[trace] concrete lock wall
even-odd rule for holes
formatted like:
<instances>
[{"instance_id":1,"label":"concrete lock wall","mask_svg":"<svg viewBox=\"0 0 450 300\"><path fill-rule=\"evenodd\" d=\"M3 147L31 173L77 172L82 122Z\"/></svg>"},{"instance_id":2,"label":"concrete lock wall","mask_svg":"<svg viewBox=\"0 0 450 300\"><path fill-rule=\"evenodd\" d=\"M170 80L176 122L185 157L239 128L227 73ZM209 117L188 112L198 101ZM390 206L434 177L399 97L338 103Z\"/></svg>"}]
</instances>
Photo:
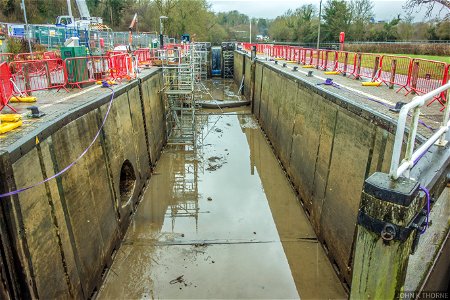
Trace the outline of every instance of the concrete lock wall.
<instances>
[{"instance_id":1,"label":"concrete lock wall","mask_svg":"<svg viewBox=\"0 0 450 300\"><path fill-rule=\"evenodd\" d=\"M304 81L289 75L264 62L256 62L254 69L254 81L246 83L245 93L250 96L250 89L254 89L252 108L284 168L298 193L304 208L320 240L324 246L341 280L349 287L351 280L351 270L357 215L364 180L375 171L389 172L394 137L392 124L358 107L352 106L345 100L336 95L331 95ZM252 78L249 57L245 61L245 68L237 69L244 73L246 78ZM238 58L238 68L242 58Z\"/></svg>"},{"instance_id":2,"label":"concrete lock wall","mask_svg":"<svg viewBox=\"0 0 450 300\"><path fill-rule=\"evenodd\" d=\"M151 173L151 167L158 159L165 140L164 106L159 92L161 85L161 72L155 71L143 78L141 82L135 81L118 89L107 120L99 138L85 156L64 175L11 198L2 198L2 223L7 234L12 256L7 257L7 252L2 251L9 263L10 269L15 270L17 289L21 296L45 299L62 298L88 298L95 292L106 268L110 263L114 252L130 221L130 216L136 207L139 195ZM75 119L62 127L49 133L37 144L19 155L5 152L0 155L1 179L5 184L0 186L1 192L28 186L51 176L74 161L92 141L108 108L109 96L103 96L87 111L74 111L65 117ZM136 180L132 194L121 199L120 181L122 165L127 159L133 167Z\"/></svg>"}]
</instances>

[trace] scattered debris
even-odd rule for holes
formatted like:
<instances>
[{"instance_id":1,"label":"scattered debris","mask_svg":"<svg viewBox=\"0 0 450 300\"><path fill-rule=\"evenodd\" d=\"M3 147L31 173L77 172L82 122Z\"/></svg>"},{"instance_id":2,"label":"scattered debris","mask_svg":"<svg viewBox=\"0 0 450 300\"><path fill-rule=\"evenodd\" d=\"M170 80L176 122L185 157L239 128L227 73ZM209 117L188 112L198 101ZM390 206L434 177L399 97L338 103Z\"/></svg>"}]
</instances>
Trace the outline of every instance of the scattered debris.
<instances>
[{"instance_id":1,"label":"scattered debris","mask_svg":"<svg viewBox=\"0 0 450 300\"><path fill-rule=\"evenodd\" d=\"M180 283L184 283L184 275L182 275L174 279L169 282L171 284Z\"/></svg>"},{"instance_id":2,"label":"scattered debris","mask_svg":"<svg viewBox=\"0 0 450 300\"><path fill-rule=\"evenodd\" d=\"M221 160L222 158L217 156L213 156L207 159L211 162L216 162L217 160Z\"/></svg>"}]
</instances>

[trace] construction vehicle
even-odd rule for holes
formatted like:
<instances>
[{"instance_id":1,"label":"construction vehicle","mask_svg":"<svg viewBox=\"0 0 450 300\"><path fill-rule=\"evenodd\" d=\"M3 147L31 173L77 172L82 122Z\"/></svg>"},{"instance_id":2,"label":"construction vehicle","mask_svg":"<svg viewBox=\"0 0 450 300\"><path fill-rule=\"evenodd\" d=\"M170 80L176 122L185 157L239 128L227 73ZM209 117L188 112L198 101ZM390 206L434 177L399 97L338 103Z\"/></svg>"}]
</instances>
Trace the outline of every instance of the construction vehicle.
<instances>
[{"instance_id":1,"label":"construction vehicle","mask_svg":"<svg viewBox=\"0 0 450 300\"><path fill-rule=\"evenodd\" d=\"M133 29L137 24L138 20L137 19L137 14L136 12L130 24L129 29L129 51L132 51L132 41L133 33Z\"/></svg>"},{"instance_id":2,"label":"construction vehicle","mask_svg":"<svg viewBox=\"0 0 450 300\"><path fill-rule=\"evenodd\" d=\"M68 15L58 16L56 20L56 26L60 26L71 27L81 29L87 29L90 25L97 24L102 24L104 20L100 17L91 17L85 0L75 0L80 14L80 19L76 19L73 17L71 5L71 1L67 0L68 11Z\"/></svg>"}]
</instances>

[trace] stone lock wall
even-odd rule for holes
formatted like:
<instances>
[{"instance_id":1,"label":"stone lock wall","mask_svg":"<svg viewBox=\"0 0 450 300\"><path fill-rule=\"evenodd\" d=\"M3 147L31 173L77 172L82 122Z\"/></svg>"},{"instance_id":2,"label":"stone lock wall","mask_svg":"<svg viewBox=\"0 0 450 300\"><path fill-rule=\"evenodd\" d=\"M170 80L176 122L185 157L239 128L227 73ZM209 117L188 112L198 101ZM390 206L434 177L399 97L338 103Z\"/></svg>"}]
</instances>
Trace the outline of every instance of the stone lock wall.
<instances>
[{"instance_id":1,"label":"stone lock wall","mask_svg":"<svg viewBox=\"0 0 450 300\"><path fill-rule=\"evenodd\" d=\"M2 254L6 268L2 275L14 274L9 282L16 283L9 289L17 292L16 296L46 299L61 298L88 298L94 294L130 221L130 216L136 208L139 197L165 142L164 106L159 93L161 86L161 71L153 71L140 79L117 88L110 113L98 139L84 157L62 176L10 198L2 198ZM10 152L0 153L0 175L1 179L0 192L16 189L36 183L58 172L75 160L91 142L101 124L107 110L110 97L106 94L92 103L91 107L84 107L66 114L63 127L44 130L39 136L41 141L25 151L20 146ZM135 180L128 186L130 193L121 198L121 170L125 161L131 163Z\"/></svg>"}]
</instances>

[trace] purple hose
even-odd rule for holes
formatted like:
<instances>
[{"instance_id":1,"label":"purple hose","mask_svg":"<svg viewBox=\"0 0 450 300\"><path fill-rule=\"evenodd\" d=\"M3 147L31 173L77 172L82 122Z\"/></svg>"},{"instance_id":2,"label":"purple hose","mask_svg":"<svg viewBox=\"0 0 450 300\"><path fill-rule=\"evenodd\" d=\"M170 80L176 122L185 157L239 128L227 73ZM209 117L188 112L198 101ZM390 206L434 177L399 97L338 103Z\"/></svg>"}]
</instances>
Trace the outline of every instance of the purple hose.
<instances>
[{"instance_id":1,"label":"purple hose","mask_svg":"<svg viewBox=\"0 0 450 300\"><path fill-rule=\"evenodd\" d=\"M418 188L426 194L427 204L427 208L426 223L425 227L422 229L420 233L422 234L425 233L426 229L428 228L429 222L430 204L430 195L429 190L425 187L421 186Z\"/></svg>"},{"instance_id":2,"label":"purple hose","mask_svg":"<svg viewBox=\"0 0 450 300\"><path fill-rule=\"evenodd\" d=\"M107 111L104 117L101 125L94 138L85 150L71 163L63 169L57 173L52 176L32 185L9 192L8 193L0 194L0 198L2 198L18 194L24 191L31 189L47 182L63 174L76 164L88 151L92 146L100 135L101 131L104 126L110 111L113 102L114 96L114 91L111 87L106 87L112 91L111 99L110 100Z\"/></svg>"}]
</instances>

